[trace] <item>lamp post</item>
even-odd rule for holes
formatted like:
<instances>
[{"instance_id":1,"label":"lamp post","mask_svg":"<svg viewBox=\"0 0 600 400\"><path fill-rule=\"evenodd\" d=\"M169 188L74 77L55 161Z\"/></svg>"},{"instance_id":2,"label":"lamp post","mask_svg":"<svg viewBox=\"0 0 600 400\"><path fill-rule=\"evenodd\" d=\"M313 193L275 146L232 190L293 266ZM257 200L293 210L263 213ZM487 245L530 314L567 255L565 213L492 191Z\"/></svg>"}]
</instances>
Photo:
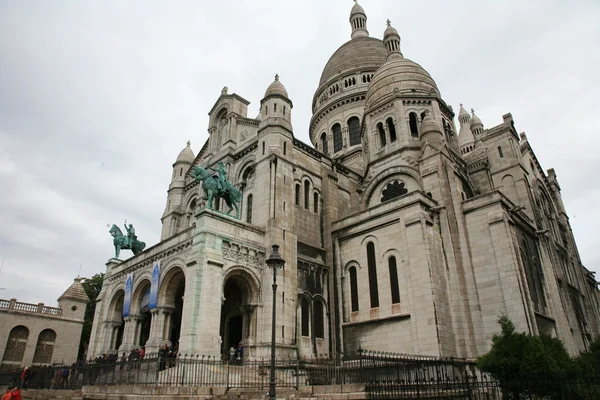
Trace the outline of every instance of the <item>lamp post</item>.
<instances>
[{"instance_id":1,"label":"lamp post","mask_svg":"<svg viewBox=\"0 0 600 400\"><path fill-rule=\"evenodd\" d=\"M272 311L272 324L271 347L270 377L269 392L269 398L272 400L276 400L276 386L275 363L275 348L276 326L276 294L277 288L276 277L278 268L283 268L285 261L278 252L279 245L272 245L272 252L268 259L265 261L268 266L273 269L273 283L272 288L273 292Z\"/></svg>"}]
</instances>

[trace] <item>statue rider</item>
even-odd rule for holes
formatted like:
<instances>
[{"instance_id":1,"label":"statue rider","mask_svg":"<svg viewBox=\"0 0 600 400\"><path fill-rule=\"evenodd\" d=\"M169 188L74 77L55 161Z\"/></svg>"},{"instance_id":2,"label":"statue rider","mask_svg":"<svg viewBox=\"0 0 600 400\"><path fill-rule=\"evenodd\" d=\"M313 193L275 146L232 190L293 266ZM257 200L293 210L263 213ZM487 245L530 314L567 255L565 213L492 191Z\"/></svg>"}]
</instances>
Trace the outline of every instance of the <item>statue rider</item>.
<instances>
[{"instance_id":1,"label":"statue rider","mask_svg":"<svg viewBox=\"0 0 600 400\"><path fill-rule=\"evenodd\" d=\"M127 232L129 247L131 247L134 245L133 244L137 238L136 233L135 235L135 230L132 224L130 222L129 227L128 227L125 220L125 222L124 226Z\"/></svg>"},{"instance_id":2,"label":"statue rider","mask_svg":"<svg viewBox=\"0 0 600 400\"><path fill-rule=\"evenodd\" d=\"M219 161L216 168L210 167L208 167L208 169L213 171L217 173L218 174L213 174L213 179L214 177L217 182L219 192L220 191L225 191L227 187L226 185L227 179L227 173L224 165L223 162Z\"/></svg>"}]
</instances>

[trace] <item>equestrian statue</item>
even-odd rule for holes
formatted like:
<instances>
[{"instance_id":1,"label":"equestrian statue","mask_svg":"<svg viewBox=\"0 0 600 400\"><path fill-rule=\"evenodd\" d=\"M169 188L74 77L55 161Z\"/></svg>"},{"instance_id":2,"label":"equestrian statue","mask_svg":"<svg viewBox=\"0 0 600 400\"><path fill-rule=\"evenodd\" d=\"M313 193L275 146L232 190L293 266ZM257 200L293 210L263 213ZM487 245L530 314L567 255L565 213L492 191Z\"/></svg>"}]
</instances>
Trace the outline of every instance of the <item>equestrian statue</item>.
<instances>
[{"instance_id":1,"label":"equestrian statue","mask_svg":"<svg viewBox=\"0 0 600 400\"><path fill-rule=\"evenodd\" d=\"M142 252L146 245L145 242L137 240L137 235L135 234L135 230L132 223L127 226L127 221L125 220L124 227L128 235L124 236L121 230L116 224L113 224L109 232L114 238L113 242L115 247L115 258L119 258L120 251L123 249L127 249L132 250L133 254L136 255Z\"/></svg>"},{"instance_id":2,"label":"equestrian statue","mask_svg":"<svg viewBox=\"0 0 600 400\"><path fill-rule=\"evenodd\" d=\"M215 195L225 200L229 209L226 213L228 216L234 208L236 212L236 218L240 219L240 213L239 204L242 198L242 193L227 180L227 175L225 167L222 162L219 162L216 168L212 167L205 169L198 166L194 166L190 175L197 180L202 181L202 188L207 198L207 207L213 210L213 199ZM212 175L208 170L213 171Z\"/></svg>"}]
</instances>

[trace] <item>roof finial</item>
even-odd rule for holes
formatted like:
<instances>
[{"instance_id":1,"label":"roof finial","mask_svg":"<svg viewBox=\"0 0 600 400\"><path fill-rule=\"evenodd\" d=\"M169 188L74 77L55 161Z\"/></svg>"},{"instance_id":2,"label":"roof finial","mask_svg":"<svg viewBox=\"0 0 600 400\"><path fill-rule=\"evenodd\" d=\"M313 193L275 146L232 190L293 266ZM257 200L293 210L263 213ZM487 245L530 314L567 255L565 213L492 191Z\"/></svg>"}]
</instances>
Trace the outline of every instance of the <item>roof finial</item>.
<instances>
[{"instance_id":1,"label":"roof finial","mask_svg":"<svg viewBox=\"0 0 600 400\"><path fill-rule=\"evenodd\" d=\"M191 143L188 139L187 143L187 147L190 147L191 145Z\"/></svg>"},{"instance_id":2,"label":"roof finial","mask_svg":"<svg viewBox=\"0 0 600 400\"><path fill-rule=\"evenodd\" d=\"M275 79L277 81L279 81L279 76L276 72Z\"/></svg>"},{"instance_id":3,"label":"roof finial","mask_svg":"<svg viewBox=\"0 0 600 400\"><path fill-rule=\"evenodd\" d=\"M475 112L473 108L471 108L471 113L474 114Z\"/></svg>"},{"instance_id":4,"label":"roof finial","mask_svg":"<svg viewBox=\"0 0 600 400\"><path fill-rule=\"evenodd\" d=\"M386 23L389 28L391 26L391 22L389 18L386 20Z\"/></svg>"},{"instance_id":5,"label":"roof finial","mask_svg":"<svg viewBox=\"0 0 600 400\"><path fill-rule=\"evenodd\" d=\"M460 103L460 107L463 107L463 103Z\"/></svg>"}]
</instances>

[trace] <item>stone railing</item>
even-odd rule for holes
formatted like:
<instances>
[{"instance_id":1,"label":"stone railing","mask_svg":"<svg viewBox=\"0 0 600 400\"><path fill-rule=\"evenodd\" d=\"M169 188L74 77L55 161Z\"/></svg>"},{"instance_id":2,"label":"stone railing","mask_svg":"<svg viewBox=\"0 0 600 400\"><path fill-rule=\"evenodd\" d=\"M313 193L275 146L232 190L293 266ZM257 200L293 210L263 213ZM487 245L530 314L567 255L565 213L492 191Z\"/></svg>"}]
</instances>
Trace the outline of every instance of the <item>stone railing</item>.
<instances>
[{"instance_id":1,"label":"stone railing","mask_svg":"<svg viewBox=\"0 0 600 400\"><path fill-rule=\"evenodd\" d=\"M20 302L13 298L9 300L0 299L0 310L11 310L23 312L43 314L57 316L62 316L62 308L50 307L46 306L42 303L35 304Z\"/></svg>"}]
</instances>

